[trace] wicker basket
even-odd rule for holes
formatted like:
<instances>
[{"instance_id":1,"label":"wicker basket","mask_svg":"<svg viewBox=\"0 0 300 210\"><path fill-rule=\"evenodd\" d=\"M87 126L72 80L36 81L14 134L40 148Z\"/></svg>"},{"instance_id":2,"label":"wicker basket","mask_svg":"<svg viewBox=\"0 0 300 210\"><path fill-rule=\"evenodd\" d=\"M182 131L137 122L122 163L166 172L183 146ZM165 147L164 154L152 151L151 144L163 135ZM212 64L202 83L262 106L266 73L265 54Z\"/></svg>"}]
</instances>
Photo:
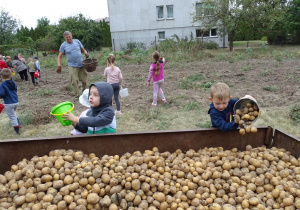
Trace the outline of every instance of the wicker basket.
<instances>
[{"instance_id":1,"label":"wicker basket","mask_svg":"<svg viewBox=\"0 0 300 210\"><path fill-rule=\"evenodd\" d=\"M95 71L98 63L98 61L99 60L95 59L88 58L86 59L82 62L83 67L85 68L87 72L91 72Z\"/></svg>"}]
</instances>

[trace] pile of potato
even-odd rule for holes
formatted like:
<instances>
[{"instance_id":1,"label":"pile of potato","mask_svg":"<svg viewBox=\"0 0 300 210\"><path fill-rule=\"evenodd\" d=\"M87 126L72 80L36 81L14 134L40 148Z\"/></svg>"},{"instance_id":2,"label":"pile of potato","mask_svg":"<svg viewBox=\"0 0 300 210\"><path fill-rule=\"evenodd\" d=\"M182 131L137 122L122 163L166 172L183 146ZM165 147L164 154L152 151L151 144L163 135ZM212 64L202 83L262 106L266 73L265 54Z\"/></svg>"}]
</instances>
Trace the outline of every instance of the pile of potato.
<instances>
[{"instance_id":1,"label":"pile of potato","mask_svg":"<svg viewBox=\"0 0 300 210\"><path fill-rule=\"evenodd\" d=\"M245 107L243 107L240 109L236 109L235 113L234 118L235 123L239 124L240 130L239 128L239 133L243 135L246 133L251 133L249 132L255 133L257 132L257 128L253 126L251 126L252 124L256 119L259 115L259 107L256 105L258 104L248 102Z\"/></svg>"},{"instance_id":2,"label":"pile of potato","mask_svg":"<svg viewBox=\"0 0 300 210\"><path fill-rule=\"evenodd\" d=\"M220 147L216 148L206 148L195 151L191 149L185 153L178 149L175 153L166 152L160 153L157 148L143 152L137 151L132 154L127 153L122 156L104 156L100 159L92 153L88 155L81 151L65 150L55 150L42 157L35 156L30 160L25 159L16 165L11 166L11 170L0 176L0 209L41 209L54 210L73 209L77 210L90 209L107 209L111 210L120 209L167 209L174 210L187 209L191 210L196 209L228 210L233 209L300 209L300 158L296 159L287 150L274 148L268 149L264 147L252 148L249 144L244 151L239 151L235 148L227 151Z\"/></svg>"}]
</instances>

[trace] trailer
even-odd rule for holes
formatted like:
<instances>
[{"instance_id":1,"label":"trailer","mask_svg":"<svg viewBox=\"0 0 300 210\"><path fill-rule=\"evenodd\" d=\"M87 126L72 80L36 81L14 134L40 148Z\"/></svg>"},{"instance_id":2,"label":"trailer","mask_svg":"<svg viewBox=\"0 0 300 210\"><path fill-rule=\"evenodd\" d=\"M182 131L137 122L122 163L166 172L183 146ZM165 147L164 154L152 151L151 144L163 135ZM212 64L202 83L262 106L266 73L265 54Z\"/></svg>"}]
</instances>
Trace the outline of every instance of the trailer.
<instances>
[{"instance_id":1,"label":"trailer","mask_svg":"<svg viewBox=\"0 0 300 210\"><path fill-rule=\"evenodd\" d=\"M62 137L27 139L22 139L6 140L0 141L0 175L11 169L12 165L17 163L25 158L30 159L34 156L39 156L48 155L51 150L60 149L82 150L85 154L91 153L95 153L96 156L101 157L104 155L121 155L127 152L131 153L138 151L150 150L154 147L158 148L160 152L168 151L173 152L179 149L186 151L190 149L197 150L206 147L222 147L226 149L236 148L241 151L245 150L247 144L253 147L265 146L269 148L273 147L284 148L297 158L300 158L300 140L279 130L268 127L259 127L257 133L251 133L241 136L237 130L227 132L223 132L214 128L204 129L169 131L147 132L124 133L93 135L87 135Z\"/></svg>"}]
</instances>

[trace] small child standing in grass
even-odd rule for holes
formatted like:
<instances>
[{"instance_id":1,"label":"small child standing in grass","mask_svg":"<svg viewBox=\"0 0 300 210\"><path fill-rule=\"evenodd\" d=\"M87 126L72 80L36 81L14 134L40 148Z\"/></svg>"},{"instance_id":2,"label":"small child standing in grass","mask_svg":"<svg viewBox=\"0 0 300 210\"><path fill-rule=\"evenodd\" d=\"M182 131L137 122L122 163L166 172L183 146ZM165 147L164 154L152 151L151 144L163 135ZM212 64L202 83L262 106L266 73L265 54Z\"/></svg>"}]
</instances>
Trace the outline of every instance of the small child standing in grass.
<instances>
[{"instance_id":1,"label":"small child standing in grass","mask_svg":"<svg viewBox=\"0 0 300 210\"><path fill-rule=\"evenodd\" d=\"M28 58L28 63L29 61L28 66L29 74L30 74L32 81L33 85L36 85L37 81L38 80L34 77L35 69L35 65L33 61L32 62L32 58Z\"/></svg>"},{"instance_id":2,"label":"small child standing in grass","mask_svg":"<svg viewBox=\"0 0 300 210\"><path fill-rule=\"evenodd\" d=\"M2 82L0 85L0 99L3 98L5 107L5 110L16 133L17 134L19 134L20 124L17 116L15 112L19 104L18 100L17 91L17 86L12 80L11 81L12 75L11 71L7 68L3 68L1 72L1 76Z\"/></svg>"},{"instance_id":3,"label":"small child standing in grass","mask_svg":"<svg viewBox=\"0 0 300 210\"><path fill-rule=\"evenodd\" d=\"M163 67L165 63L165 59L164 58L160 58L160 54L156 51L155 51L152 56L154 61L150 66L148 78L148 86L150 86L151 79L153 76L153 101L152 106L155 107L157 106L157 97L158 93L159 93L162 99L162 102L166 103L166 100L163 92L162 87L164 83L164 71Z\"/></svg>"},{"instance_id":4,"label":"small child standing in grass","mask_svg":"<svg viewBox=\"0 0 300 210\"><path fill-rule=\"evenodd\" d=\"M107 66L104 71L104 75L107 79L107 82L111 84L113 88L114 94L114 98L116 105L117 110L115 112L116 115L120 115L121 114L119 97L120 87L121 84L123 79L121 71L119 68L120 67L115 66L115 56L111 54L107 57Z\"/></svg>"},{"instance_id":5,"label":"small child standing in grass","mask_svg":"<svg viewBox=\"0 0 300 210\"><path fill-rule=\"evenodd\" d=\"M40 63L37 56L34 57L34 62L35 70L39 72L39 74L38 78L40 78Z\"/></svg>"}]
</instances>

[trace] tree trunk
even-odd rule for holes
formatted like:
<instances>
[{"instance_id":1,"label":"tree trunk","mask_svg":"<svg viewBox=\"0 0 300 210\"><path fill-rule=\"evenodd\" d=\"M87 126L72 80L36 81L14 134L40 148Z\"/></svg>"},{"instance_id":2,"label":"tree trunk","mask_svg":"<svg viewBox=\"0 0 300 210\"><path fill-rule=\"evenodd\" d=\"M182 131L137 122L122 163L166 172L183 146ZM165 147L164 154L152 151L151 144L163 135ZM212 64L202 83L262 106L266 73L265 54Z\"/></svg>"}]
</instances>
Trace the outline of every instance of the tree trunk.
<instances>
[{"instance_id":1,"label":"tree trunk","mask_svg":"<svg viewBox=\"0 0 300 210\"><path fill-rule=\"evenodd\" d=\"M233 36L231 36L230 35L229 40L230 51L233 51Z\"/></svg>"},{"instance_id":2,"label":"tree trunk","mask_svg":"<svg viewBox=\"0 0 300 210\"><path fill-rule=\"evenodd\" d=\"M249 46L249 30L247 30L247 49Z\"/></svg>"}]
</instances>

